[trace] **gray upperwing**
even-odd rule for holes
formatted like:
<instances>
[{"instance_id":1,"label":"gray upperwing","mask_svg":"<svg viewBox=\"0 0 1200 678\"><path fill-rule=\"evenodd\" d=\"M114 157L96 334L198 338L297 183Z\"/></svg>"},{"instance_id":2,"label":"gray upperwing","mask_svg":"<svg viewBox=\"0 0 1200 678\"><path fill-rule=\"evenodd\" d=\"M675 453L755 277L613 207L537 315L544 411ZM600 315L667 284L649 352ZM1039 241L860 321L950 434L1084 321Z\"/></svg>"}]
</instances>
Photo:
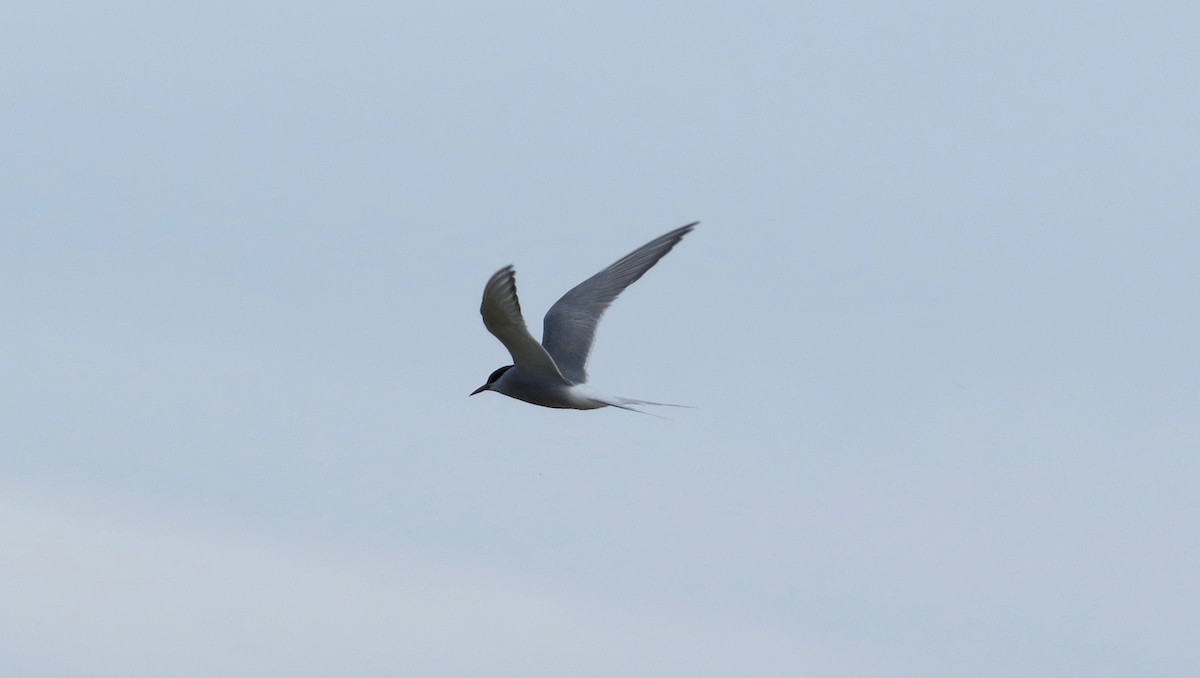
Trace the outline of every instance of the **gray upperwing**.
<instances>
[{"instance_id":1,"label":"gray upperwing","mask_svg":"<svg viewBox=\"0 0 1200 678\"><path fill-rule=\"evenodd\" d=\"M516 291L514 270L512 266L506 266L491 277L485 287L480 310L486 328L506 347L513 359L514 365L528 373L540 373L558 378L562 377L550 355L530 334L523 319Z\"/></svg>"},{"instance_id":2,"label":"gray upperwing","mask_svg":"<svg viewBox=\"0 0 1200 678\"><path fill-rule=\"evenodd\" d=\"M573 288L564 295L553 305L544 318L542 344L566 379L577 384L586 382L586 364L599 320L618 295L650 269L700 222L694 222L672 231L644 245Z\"/></svg>"}]
</instances>

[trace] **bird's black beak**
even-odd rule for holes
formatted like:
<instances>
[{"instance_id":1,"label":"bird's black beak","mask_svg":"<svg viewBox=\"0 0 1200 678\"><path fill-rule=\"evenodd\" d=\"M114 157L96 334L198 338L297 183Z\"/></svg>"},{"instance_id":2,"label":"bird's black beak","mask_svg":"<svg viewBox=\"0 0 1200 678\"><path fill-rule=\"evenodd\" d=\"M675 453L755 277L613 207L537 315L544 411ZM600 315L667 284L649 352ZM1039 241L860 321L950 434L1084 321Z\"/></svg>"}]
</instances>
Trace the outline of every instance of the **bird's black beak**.
<instances>
[{"instance_id":1,"label":"bird's black beak","mask_svg":"<svg viewBox=\"0 0 1200 678\"><path fill-rule=\"evenodd\" d=\"M484 391L489 390L490 384L485 384L478 388L471 393L468 397L475 395Z\"/></svg>"}]
</instances>

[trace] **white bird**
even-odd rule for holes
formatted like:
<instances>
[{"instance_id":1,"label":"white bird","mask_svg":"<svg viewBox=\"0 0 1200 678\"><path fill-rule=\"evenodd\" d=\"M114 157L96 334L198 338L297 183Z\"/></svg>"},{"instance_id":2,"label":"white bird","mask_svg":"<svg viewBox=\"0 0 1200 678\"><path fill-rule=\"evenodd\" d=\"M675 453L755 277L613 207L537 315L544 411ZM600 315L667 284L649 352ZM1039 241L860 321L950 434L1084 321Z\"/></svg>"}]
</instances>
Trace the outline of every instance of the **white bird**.
<instances>
[{"instance_id":1,"label":"white bird","mask_svg":"<svg viewBox=\"0 0 1200 678\"><path fill-rule=\"evenodd\" d=\"M533 404L552 408L593 409L610 406L637 411L632 405L673 405L600 394L588 388L585 368L599 320L618 295L651 268L700 222L693 222L656 238L568 291L548 311L543 320L543 341L539 344L531 335L522 316L516 290L514 268L510 265L501 269L491 277L485 287L480 311L486 328L508 349L514 363L495 370L484 384L469 395L493 391Z\"/></svg>"}]
</instances>

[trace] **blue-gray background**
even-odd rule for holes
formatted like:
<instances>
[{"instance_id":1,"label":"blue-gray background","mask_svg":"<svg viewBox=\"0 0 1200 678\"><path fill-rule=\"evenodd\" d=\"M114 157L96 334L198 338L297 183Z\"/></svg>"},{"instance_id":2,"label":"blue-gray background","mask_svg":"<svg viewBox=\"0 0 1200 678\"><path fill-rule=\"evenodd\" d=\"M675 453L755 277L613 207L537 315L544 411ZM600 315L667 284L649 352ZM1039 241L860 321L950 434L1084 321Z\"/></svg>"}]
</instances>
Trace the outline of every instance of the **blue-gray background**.
<instances>
[{"instance_id":1,"label":"blue-gray background","mask_svg":"<svg viewBox=\"0 0 1200 678\"><path fill-rule=\"evenodd\" d=\"M3 105L0 259L0 674L50 676L728 676L1193 676L1200 673L1200 272L1200 12L1193 3L491 3L20 3L6 11L0 35ZM692 404L662 420L621 411L565 412L536 408L493 394L465 397L508 357L478 319L479 292L490 273L512 262L531 327L565 289L654 236L697 218L703 224L611 309L589 366L598 387L619 395Z\"/></svg>"}]
</instances>

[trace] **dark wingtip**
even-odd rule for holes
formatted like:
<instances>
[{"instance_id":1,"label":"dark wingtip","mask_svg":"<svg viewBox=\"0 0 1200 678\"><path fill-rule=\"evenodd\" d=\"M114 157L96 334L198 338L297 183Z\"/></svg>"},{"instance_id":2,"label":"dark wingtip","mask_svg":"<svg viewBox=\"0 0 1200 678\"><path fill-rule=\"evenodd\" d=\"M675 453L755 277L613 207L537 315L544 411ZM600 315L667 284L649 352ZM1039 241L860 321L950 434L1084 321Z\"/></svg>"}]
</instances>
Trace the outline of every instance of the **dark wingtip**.
<instances>
[{"instance_id":1,"label":"dark wingtip","mask_svg":"<svg viewBox=\"0 0 1200 678\"><path fill-rule=\"evenodd\" d=\"M694 221L678 228L670 232L668 235L679 238L691 232L701 222L697 221Z\"/></svg>"},{"instance_id":2,"label":"dark wingtip","mask_svg":"<svg viewBox=\"0 0 1200 678\"><path fill-rule=\"evenodd\" d=\"M519 313L521 310L515 282L515 267L510 264L503 267L493 275L493 279L501 278L508 294L510 295Z\"/></svg>"},{"instance_id":3,"label":"dark wingtip","mask_svg":"<svg viewBox=\"0 0 1200 678\"><path fill-rule=\"evenodd\" d=\"M672 245L679 242L683 237L693 231L696 226L701 222L695 221L677 228L664 235L663 237L672 241Z\"/></svg>"}]
</instances>

